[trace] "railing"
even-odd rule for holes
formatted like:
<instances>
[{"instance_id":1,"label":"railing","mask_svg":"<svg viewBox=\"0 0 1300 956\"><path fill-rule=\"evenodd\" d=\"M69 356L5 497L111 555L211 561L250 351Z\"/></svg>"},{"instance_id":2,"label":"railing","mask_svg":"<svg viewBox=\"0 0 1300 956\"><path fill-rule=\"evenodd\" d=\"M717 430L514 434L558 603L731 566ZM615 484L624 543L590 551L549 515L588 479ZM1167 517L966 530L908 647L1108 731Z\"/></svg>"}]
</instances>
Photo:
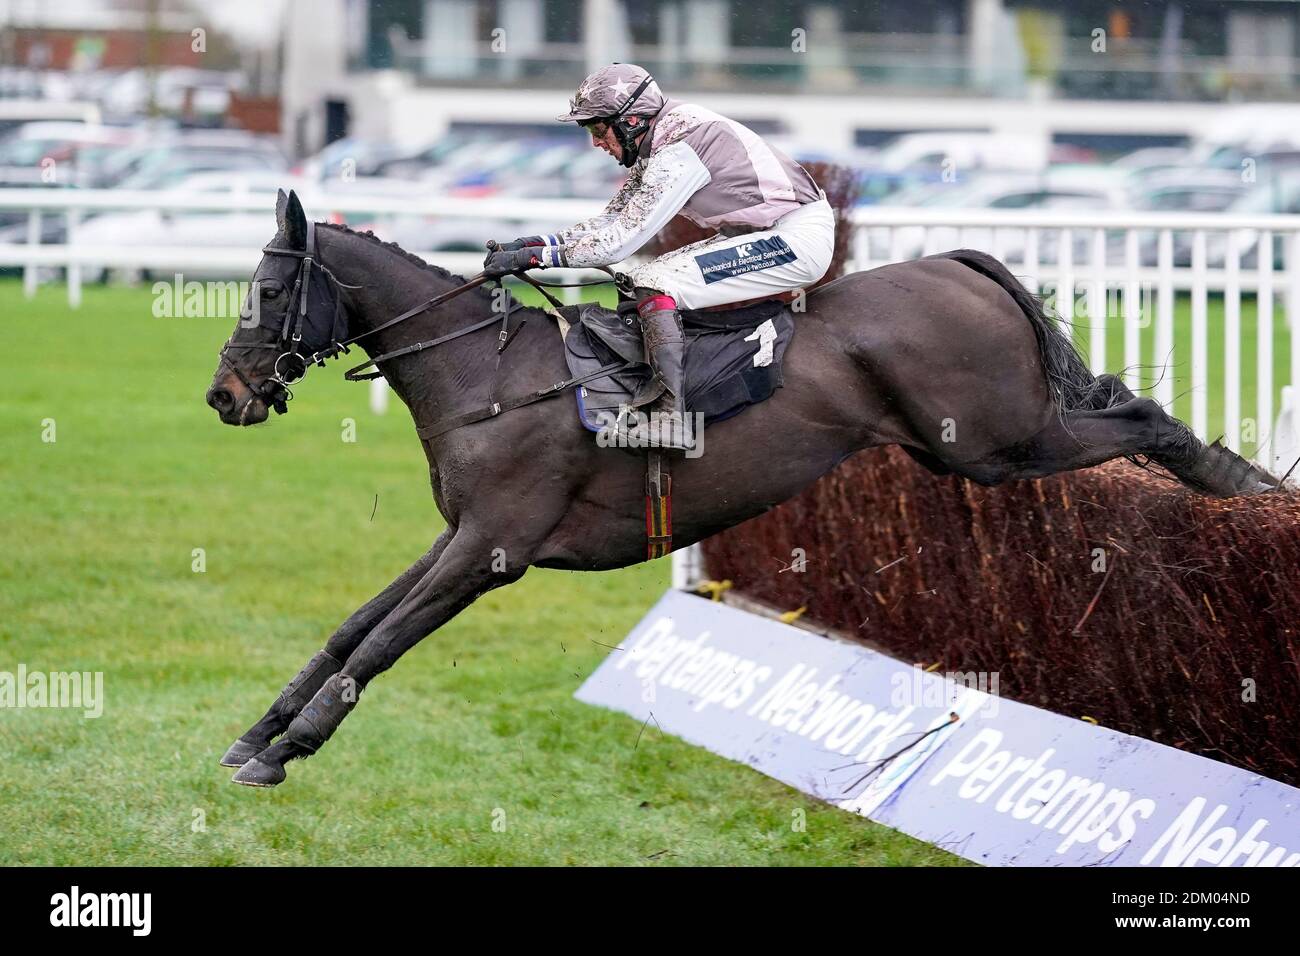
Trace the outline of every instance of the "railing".
<instances>
[{"instance_id":1,"label":"railing","mask_svg":"<svg viewBox=\"0 0 1300 956\"><path fill-rule=\"evenodd\" d=\"M1189 423L1202 439L1220 438L1235 451L1251 446L1262 463L1275 463L1282 456L1300 457L1300 435L1291 435L1295 401L1283 393L1288 435L1272 435L1278 384L1300 383L1300 335L1293 334L1300 311L1300 216L1246 216L1219 214L926 209L873 207L857 213L853 255L854 268L864 269L955 248L980 248L1000 259L1074 326L1095 373L1120 369L1131 388L1150 387L1152 395L1168 408L1176 404L1175 377L1187 380ZM1211 434L1210 399L1216 399L1222 430ZM1243 367L1243 342L1254 342L1254 367ZM1254 392L1254 415L1243 418L1243 394ZM1211 304L1221 330L1218 341L1211 340ZM1218 345L1221 364L1212 373L1211 348ZM1274 321L1279 303L1283 308L1284 324Z\"/></svg>"},{"instance_id":2,"label":"railing","mask_svg":"<svg viewBox=\"0 0 1300 956\"><path fill-rule=\"evenodd\" d=\"M1300 407L1285 386L1300 383L1300 334L1290 334L1300 313L1300 217L869 207L855 213L851 268L864 269L958 247L980 248L1002 260L1073 323L1094 371L1121 370L1131 388L1147 388L1167 408L1186 403L1189 422L1202 439L1220 437L1234 450L1252 451L1261 463L1284 470L1300 453ZM260 248L87 245L77 240L77 227L88 215L115 210L164 210L168 212L253 212L270 214L271 197L261 194L188 195L117 191L0 189L0 210L26 211L28 243L0 243L0 266L23 266L26 294L34 294L40 267L65 267L70 306L80 304L82 269L90 265L151 270L228 269L231 275L251 275L260 257ZM302 197L309 216L421 216L516 222L575 222L599 210L600 204L582 200L475 199L454 197L396 198L333 194ZM455 271L476 272L481 255L412 250ZM44 216L65 217L67 242L38 244ZM1175 377L1186 382L1186 398L1175 389Z\"/></svg>"}]
</instances>

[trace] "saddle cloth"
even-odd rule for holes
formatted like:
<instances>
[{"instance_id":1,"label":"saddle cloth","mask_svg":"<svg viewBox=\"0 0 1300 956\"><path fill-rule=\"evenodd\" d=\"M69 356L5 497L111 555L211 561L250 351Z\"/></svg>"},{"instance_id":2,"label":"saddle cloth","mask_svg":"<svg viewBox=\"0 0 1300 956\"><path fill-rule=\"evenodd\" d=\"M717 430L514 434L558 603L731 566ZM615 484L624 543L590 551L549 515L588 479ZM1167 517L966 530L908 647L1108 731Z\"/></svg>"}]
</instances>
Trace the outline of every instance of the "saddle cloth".
<instances>
[{"instance_id":1,"label":"saddle cloth","mask_svg":"<svg viewBox=\"0 0 1300 956\"><path fill-rule=\"evenodd\" d=\"M725 312L682 312L686 343L685 375L687 411L703 414L706 426L734 415L768 398L781 384L781 363L794 331L793 314L779 301L767 301ZM560 308L567 365L574 378L620 361L626 364L575 389L579 418L585 427L595 433L615 424L621 406L631 405L634 396L643 392L653 374L645 360L642 335L633 304L617 313L592 302Z\"/></svg>"}]
</instances>

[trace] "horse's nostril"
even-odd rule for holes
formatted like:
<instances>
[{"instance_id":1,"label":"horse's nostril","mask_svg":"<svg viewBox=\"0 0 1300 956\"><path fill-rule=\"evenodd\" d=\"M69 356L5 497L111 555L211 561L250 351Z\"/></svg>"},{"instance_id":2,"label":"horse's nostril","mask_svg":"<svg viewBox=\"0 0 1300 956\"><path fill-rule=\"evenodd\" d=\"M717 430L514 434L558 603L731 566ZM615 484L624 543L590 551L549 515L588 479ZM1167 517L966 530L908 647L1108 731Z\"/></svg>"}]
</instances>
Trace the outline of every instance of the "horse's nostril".
<instances>
[{"instance_id":1,"label":"horse's nostril","mask_svg":"<svg viewBox=\"0 0 1300 956\"><path fill-rule=\"evenodd\" d=\"M221 414L229 411L233 408L234 400L230 392L224 389L215 388L210 390L207 396L207 403Z\"/></svg>"}]
</instances>

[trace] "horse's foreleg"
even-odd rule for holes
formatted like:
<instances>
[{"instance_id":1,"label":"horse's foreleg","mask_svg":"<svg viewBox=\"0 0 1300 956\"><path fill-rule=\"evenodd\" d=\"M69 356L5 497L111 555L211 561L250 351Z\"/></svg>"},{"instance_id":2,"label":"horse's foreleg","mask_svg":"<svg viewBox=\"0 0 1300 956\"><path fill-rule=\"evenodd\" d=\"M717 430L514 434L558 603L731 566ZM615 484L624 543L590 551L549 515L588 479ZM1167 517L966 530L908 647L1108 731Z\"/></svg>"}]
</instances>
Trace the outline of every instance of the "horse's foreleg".
<instances>
[{"instance_id":1,"label":"horse's foreleg","mask_svg":"<svg viewBox=\"0 0 1300 956\"><path fill-rule=\"evenodd\" d=\"M343 664L374 627L388 615L426 574L442 554L453 536L450 529L439 537L428 551L378 595L356 611L336 630L327 643L287 685L262 718L233 743L221 760L221 766L241 767L247 760L267 747L273 739L283 733L301 710L330 678L342 668Z\"/></svg>"},{"instance_id":2,"label":"horse's foreleg","mask_svg":"<svg viewBox=\"0 0 1300 956\"><path fill-rule=\"evenodd\" d=\"M274 786L285 779L284 762L316 753L356 704L361 692L375 676L392 666L400 656L487 591L512 582L522 576L531 561L495 566L493 548L482 536L462 531L452 540L443 553L397 605L354 649L340 672L329 677L302 710L290 722L282 738L247 761L232 780L252 786Z\"/></svg>"}]
</instances>

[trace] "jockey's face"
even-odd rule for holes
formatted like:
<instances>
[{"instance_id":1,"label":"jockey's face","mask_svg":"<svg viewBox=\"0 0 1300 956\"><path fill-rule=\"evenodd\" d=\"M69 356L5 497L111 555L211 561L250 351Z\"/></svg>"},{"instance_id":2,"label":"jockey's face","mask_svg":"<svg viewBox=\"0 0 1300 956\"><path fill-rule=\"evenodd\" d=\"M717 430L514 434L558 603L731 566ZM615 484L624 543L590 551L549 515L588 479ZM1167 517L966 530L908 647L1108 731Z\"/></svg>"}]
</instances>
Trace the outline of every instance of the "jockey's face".
<instances>
[{"instance_id":1,"label":"jockey's face","mask_svg":"<svg viewBox=\"0 0 1300 956\"><path fill-rule=\"evenodd\" d=\"M591 135L593 147L604 150L621 163L623 153L622 147L618 142L613 129L603 121L594 121L584 125L587 131Z\"/></svg>"}]
</instances>

